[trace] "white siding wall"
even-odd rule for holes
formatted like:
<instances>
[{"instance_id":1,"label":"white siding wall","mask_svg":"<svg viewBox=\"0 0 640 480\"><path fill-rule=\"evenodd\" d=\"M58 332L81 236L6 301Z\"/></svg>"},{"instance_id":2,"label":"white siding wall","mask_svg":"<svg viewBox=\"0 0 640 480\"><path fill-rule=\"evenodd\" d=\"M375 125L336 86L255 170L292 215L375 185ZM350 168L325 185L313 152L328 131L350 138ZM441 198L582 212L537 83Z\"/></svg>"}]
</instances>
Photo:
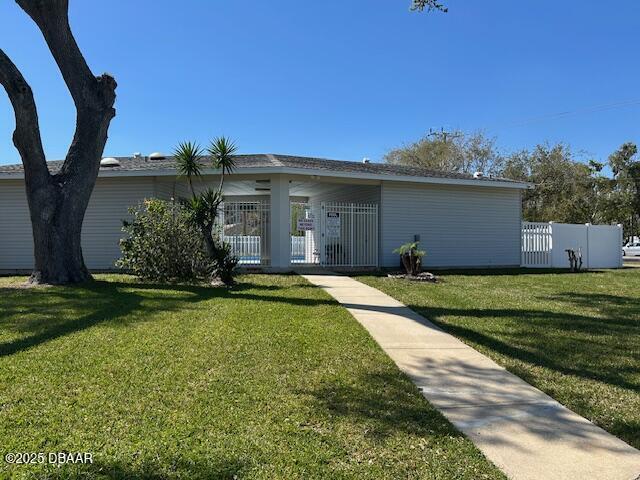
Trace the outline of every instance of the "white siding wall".
<instances>
[{"instance_id":1,"label":"white siding wall","mask_svg":"<svg viewBox=\"0 0 640 480\"><path fill-rule=\"evenodd\" d=\"M32 232L24 184L23 180L9 181L0 181L0 270L31 269L33 265L33 247Z\"/></svg>"},{"instance_id":2,"label":"white siding wall","mask_svg":"<svg viewBox=\"0 0 640 480\"><path fill-rule=\"evenodd\" d=\"M119 241L122 235L122 220L127 217L127 209L144 199L156 195L153 178L148 177L135 178L99 178L87 209L83 226L83 252L86 264L91 269L114 269L114 262L120 256ZM31 228L25 191L23 181L0 181L0 270L27 270L33 268L33 245Z\"/></svg>"},{"instance_id":3,"label":"white siding wall","mask_svg":"<svg viewBox=\"0 0 640 480\"><path fill-rule=\"evenodd\" d=\"M152 177L137 177L121 178L99 178L91 198L84 221L82 234L84 259L89 269L110 269L115 268L114 262L120 257L119 242L123 235L122 230L122 220L128 217L128 208L137 204L146 198L157 196Z\"/></svg>"},{"instance_id":4,"label":"white siding wall","mask_svg":"<svg viewBox=\"0 0 640 480\"><path fill-rule=\"evenodd\" d=\"M155 197L165 200L171 200L173 197L177 202L181 199L190 197L190 194L186 180L182 179L177 179L174 177L171 176L167 177L156 177L154 184L155 192Z\"/></svg>"},{"instance_id":5,"label":"white siding wall","mask_svg":"<svg viewBox=\"0 0 640 480\"><path fill-rule=\"evenodd\" d=\"M416 234L420 235L422 249L426 250L425 265L438 267L489 266L518 266L520 261L521 212L520 191L515 189L482 187L424 185L383 182L381 197L382 255L381 264L386 267L397 267L400 259L392 251L402 244L413 240Z\"/></svg>"},{"instance_id":6,"label":"white siding wall","mask_svg":"<svg viewBox=\"0 0 640 480\"><path fill-rule=\"evenodd\" d=\"M167 178L163 177L156 177L153 183L154 187L155 197L164 200L170 200L174 196L176 188L175 185L176 182L171 177Z\"/></svg>"},{"instance_id":7,"label":"white siding wall","mask_svg":"<svg viewBox=\"0 0 640 480\"><path fill-rule=\"evenodd\" d=\"M318 186L309 197L309 201L313 203L328 202L366 203L379 203L379 197L380 187L376 185L343 185L319 184Z\"/></svg>"}]
</instances>

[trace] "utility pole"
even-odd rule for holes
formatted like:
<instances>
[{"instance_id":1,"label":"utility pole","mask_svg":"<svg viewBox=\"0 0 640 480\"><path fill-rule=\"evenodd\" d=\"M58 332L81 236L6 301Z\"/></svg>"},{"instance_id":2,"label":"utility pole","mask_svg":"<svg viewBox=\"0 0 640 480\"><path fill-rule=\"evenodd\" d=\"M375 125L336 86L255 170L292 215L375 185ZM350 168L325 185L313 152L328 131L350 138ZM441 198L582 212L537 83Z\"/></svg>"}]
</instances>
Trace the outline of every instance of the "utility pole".
<instances>
[{"instance_id":1,"label":"utility pole","mask_svg":"<svg viewBox=\"0 0 640 480\"><path fill-rule=\"evenodd\" d=\"M459 132L449 132L444 129L445 128L441 126L440 131L434 130L431 127L429 130L429 134L426 135L429 137L434 137L442 139L445 144L449 138L453 140L454 139L461 138L462 134Z\"/></svg>"}]
</instances>

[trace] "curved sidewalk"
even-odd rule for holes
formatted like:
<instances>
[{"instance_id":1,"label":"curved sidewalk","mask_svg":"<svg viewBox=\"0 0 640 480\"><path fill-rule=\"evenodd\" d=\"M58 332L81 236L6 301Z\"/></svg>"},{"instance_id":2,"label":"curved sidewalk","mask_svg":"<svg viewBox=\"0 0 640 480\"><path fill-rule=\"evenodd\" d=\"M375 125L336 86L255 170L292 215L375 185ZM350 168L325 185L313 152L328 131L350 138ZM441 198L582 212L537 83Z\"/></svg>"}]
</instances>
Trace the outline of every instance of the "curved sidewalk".
<instances>
[{"instance_id":1,"label":"curved sidewalk","mask_svg":"<svg viewBox=\"0 0 640 480\"><path fill-rule=\"evenodd\" d=\"M510 478L516 480L569 480L580 479L603 480L634 480L640 477L640 452L562 405L547 395L504 369L490 359L443 331L398 301L374 288L346 276L327 274L309 274L302 277L326 291L350 311L395 362L417 385L425 397L459 429L467 435L485 455Z\"/></svg>"}]
</instances>

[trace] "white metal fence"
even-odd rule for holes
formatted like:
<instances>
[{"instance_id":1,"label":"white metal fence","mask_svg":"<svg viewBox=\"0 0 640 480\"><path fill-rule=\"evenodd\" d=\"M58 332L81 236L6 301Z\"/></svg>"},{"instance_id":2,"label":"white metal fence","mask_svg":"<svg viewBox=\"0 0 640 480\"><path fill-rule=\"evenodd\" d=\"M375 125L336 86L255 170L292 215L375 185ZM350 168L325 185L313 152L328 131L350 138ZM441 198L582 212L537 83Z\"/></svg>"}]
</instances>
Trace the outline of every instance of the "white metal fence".
<instances>
[{"instance_id":1,"label":"white metal fence","mask_svg":"<svg viewBox=\"0 0 640 480\"><path fill-rule=\"evenodd\" d=\"M320 210L320 262L323 266L354 267L377 267L379 259L378 244L378 204L332 203L322 203Z\"/></svg>"},{"instance_id":2,"label":"white metal fence","mask_svg":"<svg viewBox=\"0 0 640 480\"><path fill-rule=\"evenodd\" d=\"M317 264L329 267L378 267L378 204L337 203L324 202L319 204L307 203L291 203L292 238L291 259L292 264ZM305 223L305 229L299 229L301 223Z\"/></svg>"},{"instance_id":3,"label":"white metal fence","mask_svg":"<svg viewBox=\"0 0 640 480\"><path fill-rule=\"evenodd\" d=\"M240 260L240 264L260 264L255 260L262 257L262 246L264 242L260 236L230 235L232 236L225 236L224 240L231 245L232 251ZM304 259L305 255L305 238L301 237L291 236L291 243L292 259ZM304 263L300 261L299 263Z\"/></svg>"},{"instance_id":4,"label":"white metal fence","mask_svg":"<svg viewBox=\"0 0 640 480\"><path fill-rule=\"evenodd\" d=\"M305 237L295 236L291 236L291 249L292 263L294 259L305 259Z\"/></svg>"},{"instance_id":5,"label":"white metal fence","mask_svg":"<svg viewBox=\"0 0 640 480\"><path fill-rule=\"evenodd\" d=\"M318 208L314 205L304 202L292 202L290 207L291 229L291 264L319 264L319 226L317 222L319 215ZM298 230L300 220L305 220L307 225L304 229Z\"/></svg>"},{"instance_id":6,"label":"white metal fence","mask_svg":"<svg viewBox=\"0 0 640 480\"><path fill-rule=\"evenodd\" d=\"M522 229L522 266L532 268L569 268L569 262L566 250L571 249L582 254L583 268L618 268L623 266L622 251L622 225L613 226L603 225L523 222Z\"/></svg>"},{"instance_id":7,"label":"white metal fence","mask_svg":"<svg viewBox=\"0 0 640 480\"><path fill-rule=\"evenodd\" d=\"M378 204L330 203L313 204L292 202L290 206L291 231L291 264L318 264L330 267L378 267ZM270 265L270 234L269 230L270 204L264 201L225 202L219 220L225 241L229 243L233 253L239 260L239 265Z\"/></svg>"},{"instance_id":8,"label":"white metal fence","mask_svg":"<svg viewBox=\"0 0 640 480\"><path fill-rule=\"evenodd\" d=\"M239 265L268 265L270 260L269 233L270 203L266 201L246 201L236 202L231 201L223 203L219 220L224 240L230 244L233 253L239 260Z\"/></svg>"}]
</instances>

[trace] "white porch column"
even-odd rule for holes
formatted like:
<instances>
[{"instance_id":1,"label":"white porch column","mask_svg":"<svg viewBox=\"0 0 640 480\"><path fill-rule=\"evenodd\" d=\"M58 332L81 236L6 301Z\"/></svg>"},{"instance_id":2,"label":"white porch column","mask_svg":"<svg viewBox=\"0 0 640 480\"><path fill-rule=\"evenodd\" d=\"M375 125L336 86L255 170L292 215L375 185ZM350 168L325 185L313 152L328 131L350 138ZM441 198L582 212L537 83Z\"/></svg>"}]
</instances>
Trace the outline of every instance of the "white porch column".
<instances>
[{"instance_id":1,"label":"white porch column","mask_svg":"<svg viewBox=\"0 0 640 480\"><path fill-rule=\"evenodd\" d=\"M275 269L289 269L291 264L290 259L291 250L290 227L290 210L289 187L289 178L285 175L271 175L271 212L270 225L271 267Z\"/></svg>"}]
</instances>

